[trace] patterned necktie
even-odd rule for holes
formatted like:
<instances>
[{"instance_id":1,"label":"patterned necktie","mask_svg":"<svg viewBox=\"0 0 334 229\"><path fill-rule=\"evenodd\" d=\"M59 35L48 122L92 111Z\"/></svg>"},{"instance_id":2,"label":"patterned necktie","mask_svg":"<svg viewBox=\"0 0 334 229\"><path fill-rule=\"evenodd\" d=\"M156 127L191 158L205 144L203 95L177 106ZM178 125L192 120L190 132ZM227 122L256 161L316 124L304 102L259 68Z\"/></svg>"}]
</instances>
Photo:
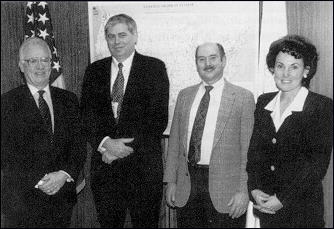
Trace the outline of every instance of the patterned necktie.
<instances>
[{"instance_id":1,"label":"patterned necktie","mask_svg":"<svg viewBox=\"0 0 334 229\"><path fill-rule=\"evenodd\" d=\"M196 115L193 126L191 135L189 148L188 159L190 164L193 165L197 164L200 160L201 152L201 142L207 113L210 100L210 92L213 88L213 86L205 86L206 91L200 102Z\"/></svg>"},{"instance_id":2,"label":"patterned necktie","mask_svg":"<svg viewBox=\"0 0 334 229\"><path fill-rule=\"evenodd\" d=\"M121 108L122 103L123 99L124 83L124 77L122 71L123 65L124 64L120 63L118 65L119 70L113 86L112 93L112 101L118 103L117 110L117 115L116 122L118 122Z\"/></svg>"},{"instance_id":3,"label":"patterned necktie","mask_svg":"<svg viewBox=\"0 0 334 229\"><path fill-rule=\"evenodd\" d=\"M45 125L47 130L49 134L51 143L53 143L53 139L52 124L50 111L48 106L46 102L43 97L43 94L46 92L43 90L39 90L38 93L39 93L39 97L38 101L39 105L39 109Z\"/></svg>"}]
</instances>

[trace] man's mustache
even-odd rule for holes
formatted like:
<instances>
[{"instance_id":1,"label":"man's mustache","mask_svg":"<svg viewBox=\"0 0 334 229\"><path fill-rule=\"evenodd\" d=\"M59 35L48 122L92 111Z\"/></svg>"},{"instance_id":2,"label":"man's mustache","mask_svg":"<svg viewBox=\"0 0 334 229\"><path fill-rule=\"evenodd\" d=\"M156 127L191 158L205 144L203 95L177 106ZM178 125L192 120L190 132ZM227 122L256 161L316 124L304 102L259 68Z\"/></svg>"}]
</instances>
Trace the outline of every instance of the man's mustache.
<instances>
[{"instance_id":1,"label":"man's mustache","mask_svg":"<svg viewBox=\"0 0 334 229\"><path fill-rule=\"evenodd\" d=\"M213 66L208 66L204 68L204 71L210 70L214 70L216 68Z\"/></svg>"}]
</instances>

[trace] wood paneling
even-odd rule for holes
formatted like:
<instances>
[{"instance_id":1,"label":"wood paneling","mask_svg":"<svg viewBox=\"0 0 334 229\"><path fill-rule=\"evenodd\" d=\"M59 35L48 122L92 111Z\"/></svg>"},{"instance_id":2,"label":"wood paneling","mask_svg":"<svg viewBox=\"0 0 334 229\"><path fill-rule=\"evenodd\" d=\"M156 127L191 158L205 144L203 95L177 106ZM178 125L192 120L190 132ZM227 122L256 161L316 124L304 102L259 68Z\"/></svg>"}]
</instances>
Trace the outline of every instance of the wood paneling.
<instances>
[{"instance_id":1,"label":"wood paneling","mask_svg":"<svg viewBox=\"0 0 334 229\"><path fill-rule=\"evenodd\" d=\"M19 47L24 38L23 19L24 19L25 5L21 2L1 2L1 94L6 92L18 86L23 83L18 65L19 55L18 56Z\"/></svg>"}]
</instances>

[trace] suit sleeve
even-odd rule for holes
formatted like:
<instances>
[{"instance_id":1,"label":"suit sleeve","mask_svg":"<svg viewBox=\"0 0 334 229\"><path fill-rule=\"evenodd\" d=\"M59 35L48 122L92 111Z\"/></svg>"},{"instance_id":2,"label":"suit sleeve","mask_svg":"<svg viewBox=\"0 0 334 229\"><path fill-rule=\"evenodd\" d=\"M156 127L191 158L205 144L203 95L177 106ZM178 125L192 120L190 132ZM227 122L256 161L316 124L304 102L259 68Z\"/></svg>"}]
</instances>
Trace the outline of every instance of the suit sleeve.
<instances>
[{"instance_id":1,"label":"suit sleeve","mask_svg":"<svg viewBox=\"0 0 334 229\"><path fill-rule=\"evenodd\" d=\"M150 93L149 103L146 109L146 115L141 121L141 128L135 138L134 144L145 148L139 149L140 153L148 150L147 146L154 146L157 139L160 139L163 133L166 128L168 121L168 115L169 93L169 82L166 70L164 63L159 63L154 69L151 74L152 85Z\"/></svg>"},{"instance_id":2,"label":"suit sleeve","mask_svg":"<svg viewBox=\"0 0 334 229\"><path fill-rule=\"evenodd\" d=\"M333 131L332 127L333 123L333 107L332 100L327 99L325 100L320 100L320 109L318 109L309 122L309 126L304 130L307 131L305 138L304 153L300 168L294 179L288 187L284 189L281 193L277 194L278 199L280 200L285 207L297 196L304 192L311 186L321 181L325 177L330 160L333 141Z\"/></svg>"},{"instance_id":3,"label":"suit sleeve","mask_svg":"<svg viewBox=\"0 0 334 229\"><path fill-rule=\"evenodd\" d=\"M66 160L63 160L59 167L60 169L66 172L76 181L80 171L82 170L86 157L86 143L85 143L82 131L82 126L80 121L79 110L79 103L75 95L71 95L66 102L67 106L66 107L69 115L68 120L69 127L67 130L71 132L70 135L71 137L68 143L69 151L68 150L69 155L66 158Z\"/></svg>"},{"instance_id":4,"label":"suit sleeve","mask_svg":"<svg viewBox=\"0 0 334 229\"><path fill-rule=\"evenodd\" d=\"M182 104L181 100L182 96L180 91L178 96L174 112L168 143L168 148L166 164L163 181L169 183L169 182L176 183L176 176L178 164L178 158L180 151L180 143L181 145L180 138L181 136L179 135L180 131L180 128L182 124L181 122Z\"/></svg>"},{"instance_id":5,"label":"suit sleeve","mask_svg":"<svg viewBox=\"0 0 334 229\"><path fill-rule=\"evenodd\" d=\"M248 150L251 136L252 134L254 122L254 117L255 103L253 95L251 93L247 94L242 104L241 125L240 141L241 151L241 160L240 175L241 173L240 180L240 191L243 192L248 193L247 188L247 182L248 176L246 171L247 157Z\"/></svg>"}]
</instances>

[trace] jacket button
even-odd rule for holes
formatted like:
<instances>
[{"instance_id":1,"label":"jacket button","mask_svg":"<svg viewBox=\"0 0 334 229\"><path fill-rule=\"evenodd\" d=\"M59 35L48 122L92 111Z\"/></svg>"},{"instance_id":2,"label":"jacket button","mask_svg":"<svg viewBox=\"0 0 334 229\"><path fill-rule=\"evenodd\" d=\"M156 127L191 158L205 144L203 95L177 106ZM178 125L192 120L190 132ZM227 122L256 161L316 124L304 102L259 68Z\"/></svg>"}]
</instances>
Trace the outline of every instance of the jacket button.
<instances>
[{"instance_id":1,"label":"jacket button","mask_svg":"<svg viewBox=\"0 0 334 229\"><path fill-rule=\"evenodd\" d=\"M272 164L270 167L271 171L274 171L275 169L275 168Z\"/></svg>"},{"instance_id":2,"label":"jacket button","mask_svg":"<svg viewBox=\"0 0 334 229\"><path fill-rule=\"evenodd\" d=\"M277 141L276 138L273 138L272 141L273 144L276 144Z\"/></svg>"},{"instance_id":3,"label":"jacket button","mask_svg":"<svg viewBox=\"0 0 334 229\"><path fill-rule=\"evenodd\" d=\"M186 155L187 154L183 153L183 156L186 157Z\"/></svg>"},{"instance_id":4,"label":"jacket button","mask_svg":"<svg viewBox=\"0 0 334 229\"><path fill-rule=\"evenodd\" d=\"M187 173L184 175L189 176L189 174Z\"/></svg>"}]
</instances>

